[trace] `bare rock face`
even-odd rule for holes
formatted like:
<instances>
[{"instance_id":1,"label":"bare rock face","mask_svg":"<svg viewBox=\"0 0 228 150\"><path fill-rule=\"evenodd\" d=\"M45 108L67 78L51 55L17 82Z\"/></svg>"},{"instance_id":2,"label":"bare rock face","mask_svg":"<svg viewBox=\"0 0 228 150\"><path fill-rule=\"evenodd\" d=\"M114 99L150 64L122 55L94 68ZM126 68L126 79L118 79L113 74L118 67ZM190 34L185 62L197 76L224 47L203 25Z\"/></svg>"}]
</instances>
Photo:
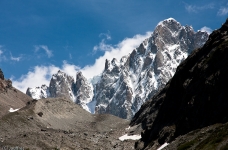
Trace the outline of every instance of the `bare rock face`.
<instances>
[{"instance_id":1,"label":"bare rock face","mask_svg":"<svg viewBox=\"0 0 228 150\"><path fill-rule=\"evenodd\" d=\"M93 91L92 86L82 74L81 72L78 72L76 76L76 82L74 86L74 93L76 101L74 102L76 103L83 107L86 110L90 112L95 108L89 108L87 104L91 102L93 97Z\"/></svg>"},{"instance_id":2,"label":"bare rock face","mask_svg":"<svg viewBox=\"0 0 228 150\"><path fill-rule=\"evenodd\" d=\"M59 70L57 73L58 74L54 74L51 79L49 87L50 97L64 97L68 99L70 99L74 101L75 101L74 95L73 92L74 81L73 77L69 76L65 73Z\"/></svg>"},{"instance_id":3,"label":"bare rock face","mask_svg":"<svg viewBox=\"0 0 228 150\"><path fill-rule=\"evenodd\" d=\"M40 86L42 87L29 88L27 89L26 94L30 96L34 99L39 99L53 97L51 98L58 97L64 97L71 100L75 102L74 91L73 93L74 87L74 81L73 77L70 76L63 72L59 70L57 73L52 75L49 86L45 85Z\"/></svg>"},{"instance_id":4,"label":"bare rock face","mask_svg":"<svg viewBox=\"0 0 228 150\"><path fill-rule=\"evenodd\" d=\"M139 47L132 51L130 55L123 57L120 61L113 59L112 61L106 60L105 64L105 68L100 80L94 87L96 92L94 95L94 99L96 99L96 113L109 113L129 120L139 109L143 103L149 99L163 87L175 73L177 67L194 49L202 46L208 38L208 33L199 31L195 32L191 26L180 26L182 24L171 18L163 21L158 24L151 36L140 44Z\"/></svg>"},{"instance_id":5,"label":"bare rock face","mask_svg":"<svg viewBox=\"0 0 228 150\"><path fill-rule=\"evenodd\" d=\"M175 74L171 80L166 85L163 89L150 100L143 104L139 111L135 115L131 121L131 125L141 124L144 130L142 133L142 140L135 145L144 145L143 149L152 145L153 141L158 141L159 145L167 142L169 143L176 139L178 136L183 135L191 131L212 125L218 123L223 123L228 122L227 113L228 115L228 95L227 91L228 77L227 79L228 71L227 69L228 63L227 59L228 55L228 19L219 30L216 30L210 35L208 40L202 48L197 49L184 61L179 65ZM197 41L198 37L195 35L192 37L197 37L195 42L192 38L194 44L193 47L199 45ZM192 30L187 27L187 31ZM191 34L191 32L187 34L181 34L186 35ZM201 148L193 148L196 149L203 149Z\"/></svg>"}]
</instances>

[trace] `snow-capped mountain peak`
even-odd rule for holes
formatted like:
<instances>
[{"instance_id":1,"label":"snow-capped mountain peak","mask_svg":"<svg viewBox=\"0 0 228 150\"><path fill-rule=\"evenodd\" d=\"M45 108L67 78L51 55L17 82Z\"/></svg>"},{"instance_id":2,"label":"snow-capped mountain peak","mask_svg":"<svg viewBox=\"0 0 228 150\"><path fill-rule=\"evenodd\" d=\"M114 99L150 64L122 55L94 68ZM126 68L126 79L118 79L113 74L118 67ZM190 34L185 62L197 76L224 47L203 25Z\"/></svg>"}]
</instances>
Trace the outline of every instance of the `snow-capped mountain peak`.
<instances>
[{"instance_id":1,"label":"snow-capped mountain peak","mask_svg":"<svg viewBox=\"0 0 228 150\"><path fill-rule=\"evenodd\" d=\"M109 113L124 118L130 119L146 100L152 97L157 91L163 87L174 74L178 65L196 48L201 47L206 41L209 35L205 32L195 32L191 26L183 26L173 18L170 18L163 21L159 22L151 36L143 41L137 48L133 50L131 54L122 58L120 61L127 60L122 63L116 65L117 60L114 60L115 63L106 60L105 65L105 69L100 80L96 85L96 93L94 96L96 100L96 113Z\"/></svg>"},{"instance_id":2,"label":"snow-capped mountain peak","mask_svg":"<svg viewBox=\"0 0 228 150\"><path fill-rule=\"evenodd\" d=\"M108 113L124 118L130 119L139 109L143 103L157 93L169 80L174 74L178 65L195 49L200 47L205 43L208 38L208 33L204 32L195 32L191 26L183 26L173 18L170 18L163 21L159 22L151 36L143 41L137 48L133 49L129 55L124 56L118 61L115 57L111 60L106 60L104 63L104 70L101 75L93 78L88 81L82 74L81 72L78 72L76 76L76 81L75 83L73 77L66 75L63 71L58 71L58 73L53 75L48 90L50 93L50 97L56 97L63 96L68 98L80 105L85 109L93 113ZM46 97L39 96L39 92L35 94L37 90L28 89L33 97L42 98Z\"/></svg>"},{"instance_id":3,"label":"snow-capped mountain peak","mask_svg":"<svg viewBox=\"0 0 228 150\"><path fill-rule=\"evenodd\" d=\"M49 88L48 86L44 85L40 86L42 87L29 88L27 89L26 94L33 98L34 99L40 99L50 97Z\"/></svg>"}]
</instances>

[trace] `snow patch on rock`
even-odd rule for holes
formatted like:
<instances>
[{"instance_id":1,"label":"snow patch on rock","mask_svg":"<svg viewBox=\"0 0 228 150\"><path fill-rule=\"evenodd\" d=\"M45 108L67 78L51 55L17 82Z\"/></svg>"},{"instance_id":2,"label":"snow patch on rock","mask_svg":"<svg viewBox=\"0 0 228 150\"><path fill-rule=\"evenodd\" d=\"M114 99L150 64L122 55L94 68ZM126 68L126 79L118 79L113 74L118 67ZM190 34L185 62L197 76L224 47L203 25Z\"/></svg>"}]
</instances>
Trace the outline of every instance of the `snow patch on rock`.
<instances>
[{"instance_id":1,"label":"snow patch on rock","mask_svg":"<svg viewBox=\"0 0 228 150\"><path fill-rule=\"evenodd\" d=\"M15 109L11 108L10 107L9 112L15 112L19 110L21 108Z\"/></svg>"},{"instance_id":2,"label":"snow patch on rock","mask_svg":"<svg viewBox=\"0 0 228 150\"><path fill-rule=\"evenodd\" d=\"M141 139L141 135L131 135L129 136L126 134L120 137L119 138L120 141L129 140L137 140Z\"/></svg>"},{"instance_id":3,"label":"snow patch on rock","mask_svg":"<svg viewBox=\"0 0 228 150\"><path fill-rule=\"evenodd\" d=\"M157 150L161 150L170 144L168 143L164 143L164 144L160 146Z\"/></svg>"}]
</instances>

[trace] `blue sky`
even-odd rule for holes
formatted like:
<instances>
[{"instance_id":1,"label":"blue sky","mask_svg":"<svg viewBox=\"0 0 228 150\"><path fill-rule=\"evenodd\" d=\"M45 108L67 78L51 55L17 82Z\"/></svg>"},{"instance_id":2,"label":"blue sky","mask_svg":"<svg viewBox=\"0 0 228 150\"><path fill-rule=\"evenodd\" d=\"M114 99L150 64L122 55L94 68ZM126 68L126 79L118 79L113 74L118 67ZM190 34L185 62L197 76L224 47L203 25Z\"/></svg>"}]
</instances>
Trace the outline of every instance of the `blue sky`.
<instances>
[{"instance_id":1,"label":"blue sky","mask_svg":"<svg viewBox=\"0 0 228 150\"><path fill-rule=\"evenodd\" d=\"M15 86L24 91L27 86L37 86L43 83L48 84L51 74L56 72L59 68L74 76L77 71L81 69L89 76L93 74L97 68L104 68L104 59L107 58L111 59L113 56L122 55L129 52L147 37L151 34L158 22L171 17L174 18L183 25L191 25L196 31L202 29L213 30L219 28L225 21L228 16L228 0L196 0L188 1L178 0L174 1L170 0L161 0L157 1L151 0L116 0L114 1L106 0L25 0L21 1L15 0L0 0L0 67L4 72L6 78L11 78ZM122 53L114 54L114 50L121 50ZM96 67L92 67L97 63ZM100 59L98 64L98 57Z\"/></svg>"}]
</instances>

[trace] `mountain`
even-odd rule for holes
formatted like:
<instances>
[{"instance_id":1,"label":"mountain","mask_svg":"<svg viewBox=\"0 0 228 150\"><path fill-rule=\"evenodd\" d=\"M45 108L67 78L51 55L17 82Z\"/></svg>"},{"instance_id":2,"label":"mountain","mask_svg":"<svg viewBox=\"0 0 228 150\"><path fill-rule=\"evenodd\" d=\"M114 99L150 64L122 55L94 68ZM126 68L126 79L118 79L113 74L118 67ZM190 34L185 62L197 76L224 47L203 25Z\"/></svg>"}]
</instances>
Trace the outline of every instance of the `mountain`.
<instances>
[{"instance_id":1,"label":"mountain","mask_svg":"<svg viewBox=\"0 0 228 150\"><path fill-rule=\"evenodd\" d=\"M95 109L96 113L108 113L124 118L131 119L145 101L150 98L166 84L176 71L176 67L196 48L200 47L205 43L208 38L208 33L199 31L195 32L191 26L183 26L173 18L169 18L159 23L150 37L142 42L139 47L132 51L130 55L122 57L120 61L119 61L114 58L112 61L106 60L104 70L99 81L94 88L96 91L94 95L96 102L96 107Z\"/></svg>"},{"instance_id":2,"label":"mountain","mask_svg":"<svg viewBox=\"0 0 228 150\"><path fill-rule=\"evenodd\" d=\"M227 142L226 140L228 136L226 132L220 133L225 130L224 126L227 130L227 125L216 127L215 123L224 123L228 122L228 100L227 102L228 96L227 90L228 80L227 76L228 74L228 29L228 19L220 29L216 30L210 35L208 40L203 47L195 50L192 53L188 58L179 65L174 76L166 85L163 89L150 100L143 104L139 111L136 113L131 122L131 126L137 125L141 125L143 129L141 141L136 144L137 149L148 149L154 146L157 141L160 145L166 142L170 144L173 140L175 144L175 139L183 139L181 136L189 133L186 139L197 133L197 137L191 139L191 143L186 141L185 145L180 140L179 142L182 146L178 145L184 149L185 148L200 149L220 149ZM214 135L215 140L206 136L202 133L200 138L199 130L204 127L212 128L212 130L204 132L210 135ZM220 139L218 139L217 135L221 135ZM198 145L197 146L197 142L202 144Z\"/></svg>"},{"instance_id":3,"label":"mountain","mask_svg":"<svg viewBox=\"0 0 228 150\"><path fill-rule=\"evenodd\" d=\"M46 98L50 97L49 87L45 85L40 86L42 87L29 88L27 89L26 94L34 99L39 99Z\"/></svg>"},{"instance_id":4,"label":"mountain","mask_svg":"<svg viewBox=\"0 0 228 150\"><path fill-rule=\"evenodd\" d=\"M92 101L93 94L93 90L91 85L87 80L82 74L81 72L78 72L76 76L76 81L75 83L74 78L59 70L57 73L52 75L49 86L45 85L43 85L40 87L32 88L28 88L26 92L26 94L30 96L34 99L50 98L63 97L71 100L82 107L88 111L92 111L93 110L86 105L91 101Z\"/></svg>"},{"instance_id":5,"label":"mountain","mask_svg":"<svg viewBox=\"0 0 228 150\"><path fill-rule=\"evenodd\" d=\"M26 93L36 99L48 97L55 97L62 96L70 98L73 101L80 105L85 109L93 113L101 114L108 113L123 118L131 119L140 108L143 103L155 95L159 90L163 88L175 72L177 67L194 49L202 46L208 38L208 33L199 31L195 32L191 26L183 26L173 18L169 18L159 23L150 37L146 39L135 49L128 55L123 57L119 60L113 58L111 61L107 59L104 65L104 70L101 75L95 83L89 83L87 79L83 77L82 72L78 73L75 83L72 78L65 76L64 81L62 77L56 78L61 75L53 75L49 87L28 88Z\"/></svg>"},{"instance_id":6,"label":"mountain","mask_svg":"<svg viewBox=\"0 0 228 150\"><path fill-rule=\"evenodd\" d=\"M25 106L28 101L32 100L32 98L27 95L26 95L17 89L12 86L12 81L4 78L4 75L1 69L0 70L0 118L4 115L10 113L11 110L19 109Z\"/></svg>"}]
</instances>

